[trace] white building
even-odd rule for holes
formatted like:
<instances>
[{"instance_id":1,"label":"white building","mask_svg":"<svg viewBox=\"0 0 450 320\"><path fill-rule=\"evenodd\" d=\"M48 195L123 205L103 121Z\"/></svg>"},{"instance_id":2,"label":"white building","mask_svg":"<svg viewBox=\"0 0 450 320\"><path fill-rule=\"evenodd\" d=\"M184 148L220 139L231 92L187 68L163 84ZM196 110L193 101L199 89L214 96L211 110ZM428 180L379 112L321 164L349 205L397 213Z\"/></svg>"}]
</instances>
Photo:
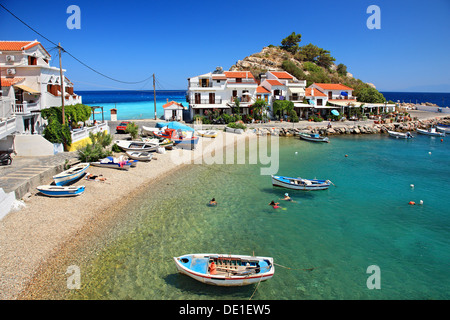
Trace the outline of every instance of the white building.
<instances>
[{"instance_id":1,"label":"white building","mask_svg":"<svg viewBox=\"0 0 450 320\"><path fill-rule=\"evenodd\" d=\"M164 113L164 119L167 121L183 121L183 113L186 108L181 104L174 101L168 101L168 99L167 98L167 103L163 105Z\"/></svg>"},{"instance_id":2,"label":"white building","mask_svg":"<svg viewBox=\"0 0 450 320\"><path fill-rule=\"evenodd\" d=\"M343 100L352 100L356 101L356 97L353 94L354 89L349 87L342 84L320 83L314 83L308 87L310 88L314 88L319 90L325 94L327 95L329 103L330 102L334 100L342 101Z\"/></svg>"},{"instance_id":3,"label":"white building","mask_svg":"<svg viewBox=\"0 0 450 320\"><path fill-rule=\"evenodd\" d=\"M0 62L2 102L1 118L16 116L16 131L20 133L39 133L43 121L40 115L40 110L51 107L62 105L61 92L61 84L64 80L64 105L70 105L77 104L82 102L81 96L74 93L72 84L69 79L64 76L65 70L63 69L63 79L60 79L60 68L50 66L51 56L38 40L33 41L0 41Z\"/></svg>"}]
</instances>

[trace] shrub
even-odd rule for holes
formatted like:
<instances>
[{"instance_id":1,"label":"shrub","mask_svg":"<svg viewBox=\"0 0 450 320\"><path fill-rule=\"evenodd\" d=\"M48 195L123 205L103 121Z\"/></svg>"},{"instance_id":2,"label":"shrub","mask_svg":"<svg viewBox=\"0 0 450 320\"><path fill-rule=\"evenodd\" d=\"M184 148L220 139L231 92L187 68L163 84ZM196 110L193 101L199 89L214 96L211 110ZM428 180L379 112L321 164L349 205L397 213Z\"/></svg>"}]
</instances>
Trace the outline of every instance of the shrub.
<instances>
[{"instance_id":1,"label":"shrub","mask_svg":"<svg viewBox=\"0 0 450 320\"><path fill-rule=\"evenodd\" d=\"M106 147L109 146L112 141L112 136L105 131L99 131L101 132L94 133L90 132L89 135L89 137L93 144L99 143L102 147Z\"/></svg>"},{"instance_id":2,"label":"shrub","mask_svg":"<svg viewBox=\"0 0 450 320\"><path fill-rule=\"evenodd\" d=\"M84 147L81 148L77 150L78 159L83 162L94 162L104 158L111 155L113 153L109 150L107 150L100 145L99 143L94 143L96 144L89 144Z\"/></svg>"},{"instance_id":3,"label":"shrub","mask_svg":"<svg viewBox=\"0 0 450 320\"><path fill-rule=\"evenodd\" d=\"M71 138L71 133L69 128L68 125L63 125L57 121L53 119L54 120L49 120L49 123L44 130L43 133L44 138L51 142L52 143L62 143L66 145L70 146L72 141Z\"/></svg>"},{"instance_id":4,"label":"shrub","mask_svg":"<svg viewBox=\"0 0 450 320\"><path fill-rule=\"evenodd\" d=\"M132 139L136 139L138 136L138 126L133 122L129 123L128 122L125 132L130 134L132 138Z\"/></svg>"}]
</instances>

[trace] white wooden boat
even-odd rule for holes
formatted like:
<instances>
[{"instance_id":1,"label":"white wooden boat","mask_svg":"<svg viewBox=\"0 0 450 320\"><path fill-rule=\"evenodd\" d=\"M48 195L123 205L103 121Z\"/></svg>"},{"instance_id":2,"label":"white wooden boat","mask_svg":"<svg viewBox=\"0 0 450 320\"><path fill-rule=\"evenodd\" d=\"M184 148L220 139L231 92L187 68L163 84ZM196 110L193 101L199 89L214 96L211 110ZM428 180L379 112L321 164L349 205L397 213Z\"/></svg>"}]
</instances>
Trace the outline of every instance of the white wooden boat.
<instances>
[{"instance_id":1,"label":"white wooden boat","mask_svg":"<svg viewBox=\"0 0 450 320\"><path fill-rule=\"evenodd\" d=\"M253 284L268 280L273 277L275 271L274 267L273 258L269 257L261 257L241 255L209 254L189 254L173 258L179 272L206 284L221 286L241 286Z\"/></svg>"},{"instance_id":2,"label":"white wooden boat","mask_svg":"<svg viewBox=\"0 0 450 320\"><path fill-rule=\"evenodd\" d=\"M166 127L162 128L152 127L142 126L142 133L145 135L149 136L153 136L155 131L156 132L164 131Z\"/></svg>"},{"instance_id":3,"label":"white wooden boat","mask_svg":"<svg viewBox=\"0 0 450 320\"><path fill-rule=\"evenodd\" d=\"M151 161L152 157L153 157L153 153L148 151L140 152L142 151L127 151L126 154L130 159L141 161Z\"/></svg>"},{"instance_id":4,"label":"white wooden boat","mask_svg":"<svg viewBox=\"0 0 450 320\"><path fill-rule=\"evenodd\" d=\"M437 125L436 127L437 131L443 132L446 133L450 133L450 126L444 125Z\"/></svg>"},{"instance_id":5,"label":"white wooden boat","mask_svg":"<svg viewBox=\"0 0 450 320\"><path fill-rule=\"evenodd\" d=\"M85 186L65 186L47 185L37 186L37 190L43 194L47 196L54 197L71 197L81 195L85 190Z\"/></svg>"},{"instance_id":6,"label":"white wooden boat","mask_svg":"<svg viewBox=\"0 0 450 320\"><path fill-rule=\"evenodd\" d=\"M445 136L445 132L438 132L435 127L431 127L431 128L427 130L423 129L417 129L417 132L421 134L433 136Z\"/></svg>"},{"instance_id":7,"label":"white wooden boat","mask_svg":"<svg viewBox=\"0 0 450 320\"><path fill-rule=\"evenodd\" d=\"M272 185L275 186L287 188L297 190L323 190L328 189L332 182L329 180L308 179L288 177L284 176L272 176Z\"/></svg>"},{"instance_id":8,"label":"white wooden boat","mask_svg":"<svg viewBox=\"0 0 450 320\"><path fill-rule=\"evenodd\" d=\"M107 157L97 162L91 162L91 165L94 166L108 168L123 170L129 170L130 166L135 166L137 162L137 160L127 160L122 158L124 157L115 158L111 157Z\"/></svg>"},{"instance_id":9,"label":"white wooden boat","mask_svg":"<svg viewBox=\"0 0 450 320\"><path fill-rule=\"evenodd\" d=\"M392 137L399 139L408 139L413 138L413 137L410 132L405 133L392 131L388 131L389 135Z\"/></svg>"},{"instance_id":10,"label":"white wooden boat","mask_svg":"<svg viewBox=\"0 0 450 320\"><path fill-rule=\"evenodd\" d=\"M299 137L304 140L316 142L322 142L329 143L329 138L327 137L320 136L319 134L311 133L312 134L306 133L299 133Z\"/></svg>"},{"instance_id":11,"label":"white wooden boat","mask_svg":"<svg viewBox=\"0 0 450 320\"><path fill-rule=\"evenodd\" d=\"M156 151L159 145L160 144L146 142L142 141L134 141L120 140L116 140L114 143L118 145L122 150L127 151Z\"/></svg>"},{"instance_id":12,"label":"white wooden boat","mask_svg":"<svg viewBox=\"0 0 450 320\"><path fill-rule=\"evenodd\" d=\"M54 181L57 186L62 186L67 184L81 177L85 172L89 166L89 163L81 163L71 167L71 168L56 175L52 177Z\"/></svg>"},{"instance_id":13,"label":"white wooden boat","mask_svg":"<svg viewBox=\"0 0 450 320\"><path fill-rule=\"evenodd\" d=\"M153 144L156 144L167 149L172 149L172 148L174 144L170 139L164 138L156 137L154 138L141 138L142 142Z\"/></svg>"},{"instance_id":14,"label":"white wooden boat","mask_svg":"<svg viewBox=\"0 0 450 320\"><path fill-rule=\"evenodd\" d=\"M217 137L218 133L217 131L213 130L197 130L198 135L203 136L201 137L206 137L213 138Z\"/></svg>"}]
</instances>

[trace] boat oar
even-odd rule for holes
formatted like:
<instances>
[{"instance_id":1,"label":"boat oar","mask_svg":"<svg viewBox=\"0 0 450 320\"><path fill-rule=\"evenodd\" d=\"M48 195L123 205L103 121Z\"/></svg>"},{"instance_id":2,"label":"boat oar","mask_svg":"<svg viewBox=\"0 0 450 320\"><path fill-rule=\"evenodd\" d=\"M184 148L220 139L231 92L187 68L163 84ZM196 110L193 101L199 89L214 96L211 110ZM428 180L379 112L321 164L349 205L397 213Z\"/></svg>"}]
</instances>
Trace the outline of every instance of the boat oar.
<instances>
[{"instance_id":1,"label":"boat oar","mask_svg":"<svg viewBox=\"0 0 450 320\"><path fill-rule=\"evenodd\" d=\"M326 181L328 182L334 186L336 187L336 185L332 182L329 180Z\"/></svg>"}]
</instances>

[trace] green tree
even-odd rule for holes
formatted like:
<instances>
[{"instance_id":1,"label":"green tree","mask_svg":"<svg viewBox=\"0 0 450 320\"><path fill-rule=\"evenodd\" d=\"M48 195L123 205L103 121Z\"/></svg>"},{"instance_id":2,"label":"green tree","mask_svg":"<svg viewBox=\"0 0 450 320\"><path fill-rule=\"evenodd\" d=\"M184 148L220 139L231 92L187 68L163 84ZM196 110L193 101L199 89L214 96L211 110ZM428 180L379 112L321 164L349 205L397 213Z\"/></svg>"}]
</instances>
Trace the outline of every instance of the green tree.
<instances>
[{"instance_id":1,"label":"green tree","mask_svg":"<svg viewBox=\"0 0 450 320\"><path fill-rule=\"evenodd\" d=\"M358 90L355 90L354 94L357 96L357 100L360 102L373 103L384 103L386 100L384 96L377 89L368 86L368 87L363 88Z\"/></svg>"},{"instance_id":2,"label":"green tree","mask_svg":"<svg viewBox=\"0 0 450 320\"><path fill-rule=\"evenodd\" d=\"M347 74L347 66L341 63L337 66L336 72L337 71L338 74L342 76L346 76Z\"/></svg>"},{"instance_id":3,"label":"green tree","mask_svg":"<svg viewBox=\"0 0 450 320\"><path fill-rule=\"evenodd\" d=\"M130 122L132 123L128 123L126 127L125 132L130 134L132 138L132 139L136 139L138 136L138 126L134 123L136 122Z\"/></svg>"},{"instance_id":4,"label":"green tree","mask_svg":"<svg viewBox=\"0 0 450 320\"><path fill-rule=\"evenodd\" d=\"M301 34L297 34L294 32L292 32L288 37L284 38L281 42L281 49L282 49L289 52L293 54L296 54L299 48L299 46L298 44L301 40Z\"/></svg>"}]
</instances>

